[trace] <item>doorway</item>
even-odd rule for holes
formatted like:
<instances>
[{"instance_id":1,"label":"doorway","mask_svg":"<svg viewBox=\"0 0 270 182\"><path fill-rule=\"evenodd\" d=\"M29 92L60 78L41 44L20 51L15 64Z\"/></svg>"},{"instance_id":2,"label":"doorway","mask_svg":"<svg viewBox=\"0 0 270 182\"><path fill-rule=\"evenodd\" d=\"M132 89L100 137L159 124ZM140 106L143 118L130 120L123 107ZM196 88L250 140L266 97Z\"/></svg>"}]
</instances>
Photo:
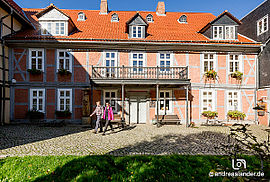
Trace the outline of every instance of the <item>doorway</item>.
<instances>
[{"instance_id":1,"label":"doorway","mask_svg":"<svg viewBox=\"0 0 270 182\"><path fill-rule=\"evenodd\" d=\"M148 103L146 98L142 96L134 96L130 97L130 123L143 124L145 124L147 121L148 107Z\"/></svg>"}]
</instances>

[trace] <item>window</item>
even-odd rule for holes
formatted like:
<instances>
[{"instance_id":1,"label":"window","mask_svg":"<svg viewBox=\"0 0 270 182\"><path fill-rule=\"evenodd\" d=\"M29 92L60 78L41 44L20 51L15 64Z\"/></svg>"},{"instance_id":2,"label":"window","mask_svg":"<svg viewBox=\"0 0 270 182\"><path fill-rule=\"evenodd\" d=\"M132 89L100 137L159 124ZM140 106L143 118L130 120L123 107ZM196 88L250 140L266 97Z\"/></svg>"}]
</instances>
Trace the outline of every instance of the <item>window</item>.
<instances>
[{"instance_id":1,"label":"window","mask_svg":"<svg viewBox=\"0 0 270 182\"><path fill-rule=\"evenodd\" d=\"M148 14L146 18L147 22L153 22L153 16L154 15Z\"/></svg>"},{"instance_id":2,"label":"window","mask_svg":"<svg viewBox=\"0 0 270 182\"><path fill-rule=\"evenodd\" d=\"M261 19L257 22L257 34L260 35L268 31L268 15L267 15Z\"/></svg>"},{"instance_id":3,"label":"window","mask_svg":"<svg viewBox=\"0 0 270 182\"><path fill-rule=\"evenodd\" d=\"M225 26L225 39L227 40L231 40L235 39L235 26Z\"/></svg>"},{"instance_id":4,"label":"window","mask_svg":"<svg viewBox=\"0 0 270 182\"><path fill-rule=\"evenodd\" d=\"M58 89L58 103L57 107L58 111L68 111L72 112L72 89Z\"/></svg>"},{"instance_id":5,"label":"window","mask_svg":"<svg viewBox=\"0 0 270 182\"><path fill-rule=\"evenodd\" d=\"M160 68L161 66L160 71L170 71L171 61L171 54L169 53L160 53L159 56Z\"/></svg>"},{"instance_id":6,"label":"window","mask_svg":"<svg viewBox=\"0 0 270 182\"><path fill-rule=\"evenodd\" d=\"M215 64L214 66L215 60L215 55L212 53L205 53L203 56L203 67L204 65L203 70L204 73L208 71L216 69L214 68Z\"/></svg>"},{"instance_id":7,"label":"window","mask_svg":"<svg viewBox=\"0 0 270 182\"><path fill-rule=\"evenodd\" d=\"M240 55L229 55L229 73L232 73L237 71L241 71L240 66Z\"/></svg>"},{"instance_id":8,"label":"window","mask_svg":"<svg viewBox=\"0 0 270 182\"><path fill-rule=\"evenodd\" d=\"M119 22L119 18L117 14L115 13L112 15L111 22Z\"/></svg>"},{"instance_id":9,"label":"window","mask_svg":"<svg viewBox=\"0 0 270 182\"><path fill-rule=\"evenodd\" d=\"M106 67L110 67L108 68L106 68L106 77L114 77L115 75L115 68L112 68L117 66L117 53L115 52L104 52L105 56L105 57L104 61L105 60L104 64Z\"/></svg>"},{"instance_id":10,"label":"window","mask_svg":"<svg viewBox=\"0 0 270 182\"><path fill-rule=\"evenodd\" d=\"M64 69L69 71L72 72L72 68L71 59L72 61L71 57L71 53L65 50L57 50L57 67L58 71L60 69Z\"/></svg>"},{"instance_id":11,"label":"window","mask_svg":"<svg viewBox=\"0 0 270 182\"><path fill-rule=\"evenodd\" d=\"M179 19L178 21L181 23L187 23L187 16L186 15L182 15Z\"/></svg>"},{"instance_id":12,"label":"window","mask_svg":"<svg viewBox=\"0 0 270 182\"><path fill-rule=\"evenodd\" d=\"M230 91L228 92L227 93L227 111L231 111L240 110L240 95L238 91Z\"/></svg>"},{"instance_id":13,"label":"window","mask_svg":"<svg viewBox=\"0 0 270 182\"><path fill-rule=\"evenodd\" d=\"M66 35L66 30L67 22L59 21L61 22L57 21L59 22L48 21L50 22L40 22L41 28L41 35L62 35L60 36Z\"/></svg>"},{"instance_id":14,"label":"window","mask_svg":"<svg viewBox=\"0 0 270 182\"><path fill-rule=\"evenodd\" d=\"M143 26L132 26L132 38L143 38L143 31L142 33L143 29Z\"/></svg>"},{"instance_id":15,"label":"window","mask_svg":"<svg viewBox=\"0 0 270 182\"><path fill-rule=\"evenodd\" d=\"M132 53L131 56L131 60L132 58L131 62L133 67L133 72L136 73L143 72L143 68L145 63L144 64L145 57L144 53Z\"/></svg>"},{"instance_id":16,"label":"window","mask_svg":"<svg viewBox=\"0 0 270 182\"><path fill-rule=\"evenodd\" d=\"M52 23L50 22L45 22L41 23L41 34L44 35L48 35L52 34Z\"/></svg>"},{"instance_id":17,"label":"window","mask_svg":"<svg viewBox=\"0 0 270 182\"><path fill-rule=\"evenodd\" d=\"M111 106L115 114L117 111L117 92L115 91L104 91L104 106L107 102L110 103Z\"/></svg>"},{"instance_id":18,"label":"window","mask_svg":"<svg viewBox=\"0 0 270 182\"><path fill-rule=\"evenodd\" d=\"M221 26L214 26L213 29L213 39L223 39L223 27Z\"/></svg>"},{"instance_id":19,"label":"window","mask_svg":"<svg viewBox=\"0 0 270 182\"><path fill-rule=\"evenodd\" d=\"M45 112L45 89L30 89L30 110L33 110L41 112Z\"/></svg>"},{"instance_id":20,"label":"window","mask_svg":"<svg viewBox=\"0 0 270 182\"><path fill-rule=\"evenodd\" d=\"M81 13L78 13L78 17L77 21L85 21L85 14L83 12L79 12Z\"/></svg>"},{"instance_id":21,"label":"window","mask_svg":"<svg viewBox=\"0 0 270 182\"><path fill-rule=\"evenodd\" d=\"M207 111L215 111L215 101L214 103L215 99L214 92L212 91L202 91L202 112Z\"/></svg>"},{"instance_id":22,"label":"window","mask_svg":"<svg viewBox=\"0 0 270 182\"><path fill-rule=\"evenodd\" d=\"M35 69L43 71L44 69L44 50L42 49L29 49L29 69Z\"/></svg>"}]
</instances>

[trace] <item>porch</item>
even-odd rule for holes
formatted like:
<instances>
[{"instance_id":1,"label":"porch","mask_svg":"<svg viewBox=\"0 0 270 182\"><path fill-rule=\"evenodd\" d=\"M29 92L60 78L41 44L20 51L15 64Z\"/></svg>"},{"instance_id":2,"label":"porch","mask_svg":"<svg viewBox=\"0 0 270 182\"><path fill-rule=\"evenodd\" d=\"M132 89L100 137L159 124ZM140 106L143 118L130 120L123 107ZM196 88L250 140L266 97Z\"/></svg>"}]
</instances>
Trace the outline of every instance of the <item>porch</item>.
<instances>
[{"instance_id":1,"label":"porch","mask_svg":"<svg viewBox=\"0 0 270 182\"><path fill-rule=\"evenodd\" d=\"M182 120L188 127L189 123L189 98L188 98L190 86L190 81L188 78L188 67L124 67L126 66L118 67L98 67L92 66L91 73L91 94L94 88L101 91L101 103L110 102L113 108L115 108L116 112L120 116L119 120L124 121L130 124L135 123L137 124L142 123L151 123L154 119L158 123L162 121L180 123L180 118L174 113L174 109L171 103L175 101L173 90L181 88L185 92L184 96L185 106L185 121ZM91 107L96 103L93 100L93 96L91 96Z\"/></svg>"}]
</instances>

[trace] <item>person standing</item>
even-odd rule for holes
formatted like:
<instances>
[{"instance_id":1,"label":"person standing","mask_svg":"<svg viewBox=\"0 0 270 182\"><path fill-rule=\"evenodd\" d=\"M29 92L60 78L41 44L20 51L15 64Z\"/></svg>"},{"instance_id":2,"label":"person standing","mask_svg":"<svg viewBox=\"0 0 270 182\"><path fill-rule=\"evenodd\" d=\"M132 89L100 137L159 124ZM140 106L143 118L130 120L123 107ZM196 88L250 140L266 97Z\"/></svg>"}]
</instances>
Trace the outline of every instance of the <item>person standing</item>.
<instances>
[{"instance_id":1,"label":"person standing","mask_svg":"<svg viewBox=\"0 0 270 182\"><path fill-rule=\"evenodd\" d=\"M107 129L108 125L110 125L111 130L114 131L113 128L112 124L111 123L112 120L114 120L114 117L112 108L109 103L106 103L105 110L104 108L103 120L104 118L106 122L105 127L103 134L104 136Z\"/></svg>"},{"instance_id":2,"label":"person standing","mask_svg":"<svg viewBox=\"0 0 270 182\"><path fill-rule=\"evenodd\" d=\"M100 105L100 101L97 101L96 103L96 107L94 111L90 116L91 118L95 113L97 117L97 118L94 132L92 132L96 134L98 131L99 126L100 128L100 132L102 132L102 129L103 127L101 119L103 111L103 107Z\"/></svg>"}]
</instances>

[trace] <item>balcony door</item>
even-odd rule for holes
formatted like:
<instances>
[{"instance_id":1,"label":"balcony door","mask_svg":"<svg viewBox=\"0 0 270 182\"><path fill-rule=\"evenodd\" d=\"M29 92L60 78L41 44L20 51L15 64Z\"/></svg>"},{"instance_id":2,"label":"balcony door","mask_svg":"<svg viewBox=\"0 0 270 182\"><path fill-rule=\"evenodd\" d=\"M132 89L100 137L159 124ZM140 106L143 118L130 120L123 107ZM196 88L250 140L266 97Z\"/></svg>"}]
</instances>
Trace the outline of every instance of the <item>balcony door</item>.
<instances>
[{"instance_id":1,"label":"balcony door","mask_svg":"<svg viewBox=\"0 0 270 182\"><path fill-rule=\"evenodd\" d=\"M159 100L159 115L166 115L171 114L173 113L172 104L173 100L172 102L172 91L170 90L162 90L164 91L160 91Z\"/></svg>"},{"instance_id":2,"label":"balcony door","mask_svg":"<svg viewBox=\"0 0 270 182\"><path fill-rule=\"evenodd\" d=\"M147 66L146 65L145 60L145 54L143 53L132 53L131 55L131 59L130 63L132 67L133 67L131 72L132 74L132 75L136 76L136 77L144 75L142 76L144 76L145 71L143 67Z\"/></svg>"},{"instance_id":3,"label":"balcony door","mask_svg":"<svg viewBox=\"0 0 270 182\"><path fill-rule=\"evenodd\" d=\"M104 63L105 68L106 66L105 73L105 77L110 78L115 78L117 73L116 72L115 66L116 68L117 66L117 52L104 52L105 56Z\"/></svg>"}]
</instances>

